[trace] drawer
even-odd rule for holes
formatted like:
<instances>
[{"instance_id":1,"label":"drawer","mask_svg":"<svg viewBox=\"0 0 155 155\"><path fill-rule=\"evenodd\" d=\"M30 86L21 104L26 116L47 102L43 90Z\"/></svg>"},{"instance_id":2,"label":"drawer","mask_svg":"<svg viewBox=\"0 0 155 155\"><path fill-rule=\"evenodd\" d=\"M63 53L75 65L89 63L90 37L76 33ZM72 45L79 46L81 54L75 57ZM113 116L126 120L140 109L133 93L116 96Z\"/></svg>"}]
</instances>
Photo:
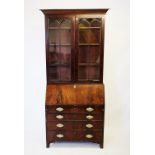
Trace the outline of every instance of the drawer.
<instances>
[{"instance_id":1,"label":"drawer","mask_svg":"<svg viewBox=\"0 0 155 155\"><path fill-rule=\"evenodd\" d=\"M102 130L103 128L103 121L54 121L52 122L47 122L47 130L63 130L61 129L66 130L92 130L97 129Z\"/></svg>"},{"instance_id":2,"label":"drawer","mask_svg":"<svg viewBox=\"0 0 155 155\"><path fill-rule=\"evenodd\" d=\"M100 142L102 140L103 136L103 132L101 131L94 132L84 131L74 131L70 130L72 131L50 131L47 133L47 137L49 141L55 141L53 140L62 141L66 141L64 140L69 141L95 141Z\"/></svg>"},{"instance_id":3,"label":"drawer","mask_svg":"<svg viewBox=\"0 0 155 155\"><path fill-rule=\"evenodd\" d=\"M85 114L87 113L83 114L79 115L80 114L76 114L62 113L63 114L57 113L47 113L46 116L47 121L51 121L66 120L71 120L69 121L74 120L89 120L87 121L91 120L89 121L94 120L103 120L103 114Z\"/></svg>"},{"instance_id":4,"label":"drawer","mask_svg":"<svg viewBox=\"0 0 155 155\"><path fill-rule=\"evenodd\" d=\"M90 121L92 122L88 121L84 121L82 122L76 122L75 125L75 129L78 130L84 129L89 130L101 129L100 130L103 128L103 121Z\"/></svg>"},{"instance_id":5,"label":"drawer","mask_svg":"<svg viewBox=\"0 0 155 155\"><path fill-rule=\"evenodd\" d=\"M47 122L47 130L59 130L63 129L64 130L74 130L75 128L74 129L74 124L70 122L58 121L59 122L55 121L53 122Z\"/></svg>"},{"instance_id":6,"label":"drawer","mask_svg":"<svg viewBox=\"0 0 155 155\"><path fill-rule=\"evenodd\" d=\"M63 113L62 114L58 113L47 113L46 116L46 120L50 122L50 121L54 121L65 120L70 120L75 119L73 117L74 115L73 114L69 114Z\"/></svg>"},{"instance_id":7,"label":"drawer","mask_svg":"<svg viewBox=\"0 0 155 155\"><path fill-rule=\"evenodd\" d=\"M46 111L49 113L79 113L77 114L84 113L92 113L90 114L94 113L98 114L99 113L103 113L103 106L93 106L95 105L91 106L65 106L61 105L63 106L50 106L46 107Z\"/></svg>"}]
</instances>

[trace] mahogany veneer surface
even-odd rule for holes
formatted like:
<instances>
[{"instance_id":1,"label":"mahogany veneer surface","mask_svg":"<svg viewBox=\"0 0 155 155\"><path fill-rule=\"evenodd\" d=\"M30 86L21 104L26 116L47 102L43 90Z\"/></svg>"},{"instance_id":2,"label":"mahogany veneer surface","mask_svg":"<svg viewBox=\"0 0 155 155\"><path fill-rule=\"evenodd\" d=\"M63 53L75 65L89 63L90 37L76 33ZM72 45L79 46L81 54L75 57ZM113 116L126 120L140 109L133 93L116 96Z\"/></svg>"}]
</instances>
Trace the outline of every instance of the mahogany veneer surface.
<instances>
[{"instance_id":1,"label":"mahogany veneer surface","mask_svg":"<svg viewBox=\"0 0 155 155\"><path fill-rule=\"evenodd\" d=\"M64 84L58 85L52 84L47 86L46 95L46 105L56 105L63 104L67 105L80 104L84 105L91 104L95 104L99 105L104 103L104 91L103 84L74 84L76 85L70 84Z\"/></svg>"}]
</instances>

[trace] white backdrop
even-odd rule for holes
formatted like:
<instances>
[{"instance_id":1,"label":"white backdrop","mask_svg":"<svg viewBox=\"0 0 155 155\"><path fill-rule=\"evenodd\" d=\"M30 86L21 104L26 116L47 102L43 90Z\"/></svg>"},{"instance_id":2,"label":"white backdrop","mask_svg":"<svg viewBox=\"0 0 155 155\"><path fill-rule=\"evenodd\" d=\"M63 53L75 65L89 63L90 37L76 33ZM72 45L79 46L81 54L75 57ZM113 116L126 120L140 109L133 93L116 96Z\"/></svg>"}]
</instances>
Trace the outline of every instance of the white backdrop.
<instances>
[{"instance_id":1,"label":"white backdrop","mask_svg":"<svg viewBox=\"0 0 155 155\"><path fill-rule=\"evenodd\" d=\"M103 155L129 155L129 0L91 0L87 1L81 0L76 1L66 0L25 0L25 155L51 155L49 154L58 155L84 155L88 154ZM110 8L106 15L105 36L105 50L104 73L104 80L106 96L105 127L105 142L103 150L98 148L98 145L86 144L74 144L70 143L58 144L54 144L50 149L46 149L45 140L45 115L44 106L46 82L45 59L45 43L44 16L39 9L57 9L55 8L61 9L72 8L70 9L83 8Z\"/></svg>"}]
</instances>

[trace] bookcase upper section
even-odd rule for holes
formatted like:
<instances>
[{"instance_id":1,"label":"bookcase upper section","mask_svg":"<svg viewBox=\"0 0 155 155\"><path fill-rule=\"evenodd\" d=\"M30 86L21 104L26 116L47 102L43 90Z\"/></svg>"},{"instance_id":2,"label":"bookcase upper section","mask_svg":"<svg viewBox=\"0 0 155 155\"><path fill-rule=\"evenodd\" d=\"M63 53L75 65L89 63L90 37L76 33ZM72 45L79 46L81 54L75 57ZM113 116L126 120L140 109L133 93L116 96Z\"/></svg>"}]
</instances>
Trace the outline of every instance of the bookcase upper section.
<instances>
[{"instance_id":1,"label":"bookcase upper section","mask_svg":"<svg viewBox=\"0 0 155 155\"><path fill-rule=\"evenodd\" d=\"M46 58L47 84L62 83L103 83L103 71L104 49L104 16L108 9L81 9L77 10L41 10L45 15L45 24Z\"/></svg>"}]
</instances>

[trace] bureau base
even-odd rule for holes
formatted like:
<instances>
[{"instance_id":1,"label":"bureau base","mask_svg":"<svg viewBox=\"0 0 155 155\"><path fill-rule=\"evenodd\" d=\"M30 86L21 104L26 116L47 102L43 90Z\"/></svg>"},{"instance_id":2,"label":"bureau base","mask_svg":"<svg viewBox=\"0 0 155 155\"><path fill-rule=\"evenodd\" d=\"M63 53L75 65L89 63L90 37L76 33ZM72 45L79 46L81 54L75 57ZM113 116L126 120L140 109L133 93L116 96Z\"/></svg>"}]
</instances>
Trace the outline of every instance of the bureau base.
<instances>
[{"instance_id":1,"label":"bureau base","mask_svg":"<svg viewBox=\"0 0 155 155\"><path fill-rule=\"evenodd\" d=\"M104 128L104 104L100 104L102 105L80 105L76 106L70 105L72 106L64 105L46 106L46 137L47 147L49 147L50 143L67 141L68 142L91 142L96 143L100 145L100 148L103 148Z\"/></svg>"}]
</instances>

